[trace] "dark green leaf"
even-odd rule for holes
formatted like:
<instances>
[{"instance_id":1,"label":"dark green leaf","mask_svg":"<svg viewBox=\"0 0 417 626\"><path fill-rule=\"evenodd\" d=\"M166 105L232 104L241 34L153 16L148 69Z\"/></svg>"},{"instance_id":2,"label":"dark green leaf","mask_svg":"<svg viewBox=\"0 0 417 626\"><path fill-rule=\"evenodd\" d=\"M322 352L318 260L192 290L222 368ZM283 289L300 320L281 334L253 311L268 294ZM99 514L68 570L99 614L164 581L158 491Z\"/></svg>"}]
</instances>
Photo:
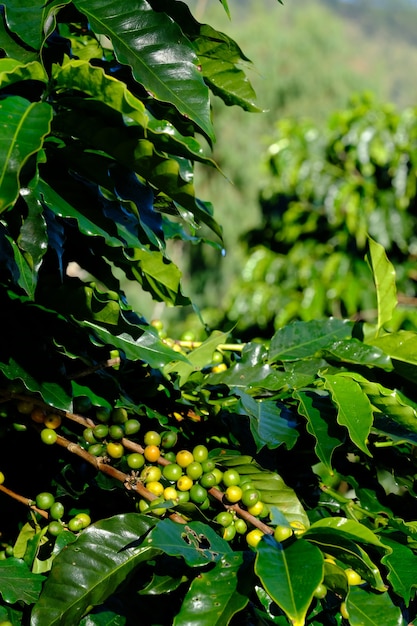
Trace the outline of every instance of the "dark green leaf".
<instances>
[{"instance_id":1,"label":"dark green leaf","mask_svg":"<svg viewBox=\"0 0 417 626\"><path fill-rule=\"evenodd\" d=\"M100 604L111 595L133 570L160 552L157 548L150 545L146 542L139 543L140 538L150 530L156 522L150 518L132 512L103 520L87 528L74 543L68 546L56 557L50 574L45 584L41 595L32 612L31 626L73 626L78 623L87 607ZM65 587L65 595L61 592Z\"/></svg>"},{"instance_id":2,"label":"dark green leaf","mask_svg":"<svg viewBox=\"0 0 417 626\"><path fill-rule=\"evenodd\" d=\"M53 29L54 19L52 17L58 7L61 7L69 2L69 0L54 0L44 4L26 0L15 0L6 6L6 22L11 31L18 35L20 39L33 49L40 50L42 45L47 37Z\"/></svg>"},{"instance_id":3,"label":"dark green leaf","mask_svg":"<svg viewBox=\"0 0 417 626\"><path fill-rule=\"evenodd\" d=\"M269 536L265 536L258 546L255 567L255 571L269 595L284 612L294 626L304 626L307 612L312 601L314 590L323 579L323 557L319 549L303 539L295 541L284 547Z\"/></svg>"},{"instance_id":4,"label":"dark green leaf","mask_svg":"<svg viewBox=\"0 0 417 626\"><path fill-rule=\"evenodd\" d=\"M269 353L269 362L272 363L278 361L291 361L315 356L323 350L327 348L336 341L350 338L352 333L353 324L349 322L340 320L332 317L331 319L323 321L299 322L294 322L278 330L272 338Z\"/></svg>"},{"instance_id":5,"label":"dark green leaf","mask_svg":"<svg viewBox=\"0 0 417 626\"><path fill-rule=\"evenodd\" d=\"M388 536L385 535L380 538L383 543L391 548L392 552L386 555L381 559L382 563L388 567L389 572L387 577L393 589L403 600L406 606L409 606L410 600L414 596L417 585L417 556L408 546L399 542Z\"/></svg>"},{"instance_id":6,"label":"dark green leaf","mask_svg":"<svg viewBox=\"0 0 417 626\"><path fill-rule=\"evenodd\" d=\"M316 441L315 450L316 455L329 471L333 471L331 462L333 451L343 443L343 437L339 431L336 422L336 413L329 400L329 394L314 390L301 390L294 393L294 398L299 401L298 412L307 419L307 431L314 436Z\"/></svg>"},{"instance_id":7,"label":"dark green leaf","mask_svg":"<svg viewBox=\"0 0 417 626\"><path fill-rule=\"evenodd\" d=\"M381 349L366 344L354 338L349 339L336 342L325 350L325 355L337 360L338 361L371 367L380 367L386 370L392 370L392 365L391 360L387 354Z\"/></svg>"},{"instance_id":8,"label":"dark green leaf","mask_svg":"<svg viewBox=\"0 0 417 626\"><path fill-rule=\"evenodd\" d=\"M224 554L216 564L214 568L202 573L194 579L185 597L180 610L174 621L174 626L222 626L229 623L232 617L246 606L254 580L244 562L244 554L240 552Z\"/></svg>"},{"instance_id":9,"label":"dark green leaf","mask_svg":"<svg viewBox=\"0 0 417 626\"><path fill-rule=\"evenodd\" d=\"M37 152L42 146L44 138L49 131L52 117L52 109L47 103L32 103L19 96L10 96L0 101L0 124L2 131L0 138L0 213L4 211L15 202L19 194L19 176L22 168L29 157Z\"/></svg>"},{"instance_id":10,"label":"dark green leaf","mask_svg":"<svg viewBox=\"0 0 417 626\"><path fill-rule=\"evenodd\" d=\"M181 556L189 566L194 567L205 565L219 561L223 555L231 553L231 549L228 543L221 538L210 526L200 522L191 522L185 525L176 523L169 519L165 519L160 522L157 525L149 535L146 541L148 545L153 546L171 556Z\"/></svg>"},{"instance_id":11,"label":"dark green leaf","mask_svg":"<svg viewBox=\"0 0 417 626\"><path fill-rule=\"evenodd\" d=\"M334 374L336 375L324 374L322 376L325 382L325 387L330 391L333 401L337 408L337 422L348 429L350 438L360 450L371 456L367 446L367 441L373 422L373 415L371 403L359 384L351 377L349 373Z\"/></svg>"},{"instance_id":12,"label":"dark green leaf","mask_svg":"<svg viewBox=\"0 0 417 626\"><path fill-rule=\"evenodd\" d=\"M114 0L109 0L104 4L99 0L76 0L74 4L89 20L94 30L98 33L108 35L112 41L116 56L121 63L130 65L136 80L140 83L157 99L173 104L181 113L195 122L211 141L215 139L210 117L208 90L197 67L198 61L190 43L183 35L179 27L164 12L155 12L146 0L135 0L127 7Z\"/></svg>"}]
</instances>

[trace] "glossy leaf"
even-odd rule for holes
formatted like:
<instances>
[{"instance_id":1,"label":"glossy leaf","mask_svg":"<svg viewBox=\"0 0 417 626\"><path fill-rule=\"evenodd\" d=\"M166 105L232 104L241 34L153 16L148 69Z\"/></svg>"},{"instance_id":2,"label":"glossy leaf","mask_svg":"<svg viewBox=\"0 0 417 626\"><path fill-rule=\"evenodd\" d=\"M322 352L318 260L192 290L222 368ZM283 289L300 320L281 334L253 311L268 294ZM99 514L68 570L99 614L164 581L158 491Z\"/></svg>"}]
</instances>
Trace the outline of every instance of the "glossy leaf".
<instances>
[{"instance_id":1,"label":"glossy leaf","mask_svg":"<svg viewBox=\"0 0 417 626\"><path fill-rule=\"evenodd\" d=\"M417 365L417 337L414 331L400 330L397 332L381 335L378 337L369 341L372 345L382 350L393 359L414 365Z\"/></svg>"},{"instance_id":2,"label":"glossy leaf","mask_svg":"<svg viewBox=\"0 0 417 626\"><path fill-rule=\"evenodd\" d=\"M46 38L50 33L53 22L50 17L56 8L67 4L70 0L54 0L45 4L39 3L33 0L14 0L6 6L6 21L9 28L13 32L30 47L36 50L40 50Z\"/></svg>"},{"instance_id":3,"label":"glossy leaf","mask_svg":"<svg viewBox=\"0 0 417 626\"><path fill-rule=\"evenodd\" d=\"M10 604L21 602L25 604L33 604L38 599L45 577L39 574L35 574L30 571L27 565L23 560L12 557L6 560L0 561L0 593L4 601Z\"/></svg>"},{"instance_id":4,"label":"glossy leaf","mask_svg":"<svg viewBox=\"0 0 417 626\"><path fill-rule=\"evenodd\" d=\"M198 61L190 43L183 35L179 27L165 13L153 11L151 5L145 0L136 0L127 7L116 0L107 0L104 6L100 0L77 0L73 3L89 20L95 32L106 35L112 40L116 56L120 63L130 65L136 80L143 85L155 98L172 104L184 115L194 121L210 140L215 140L210 118L208 90L197 67Z\"/></svg>"},{"instance_id":5,"label":"glossy leaf","mask_svg":"<svg viewBox=\"0 0 417 626\"><path fill-rule=\"evenodd\" d=\"M161 552L146 542L140 543L139 539L154 526L155 521L148 517L133 513L128 513L105 519L89 527L78 537L77 541L70 545L57 556L39 599L32 612L31 626L72 626L79 622L87 607L101 603L110 596L134 569ZM66 591L62 594L63 585Z\"/></svg>"},{"instance_id":6,"label":"glossy leaf","mask_svg":"<svg viewBox=\"0 0 417 626\"><path fill-rule=\"evenodd\" d=\"M314 436L316 442L314 450L319 460L324 464L328 471L332 472L332 456L335 449L343 444L343 437L336 423L336 414L334 408L329 402L329 398L328 394L313 389L309 390L302 390L294 392L294 398L299 401L298 412L307 419L307 429L310 434Z\"/></svg>"},{"instance_id":7,"label":"glossy leaf","mask_svg":"<svg viewBox=\"0 0 417 626\"><path fill-rule=\"evenodd\" d=\"M376 288L378 316L377 328L379 332L392 318L394 310L397 305L397 301L395 275L395 269L388 259L383 246L369 237L368 242L369 247L367 256L367 260L372 272Z\"/></svg>"},{"instance_id":8,"label":"glossy leaf","mask_svg":"<svg viewBox=\"0 0 417 626\"><path fill-rule=\"evenodd\" d=\"M349 623L352 626L381 626L382 623L385 626L404 626L405 623L402 616L400 608L394 605L388 593L383 593L377 594L356 586L351 586L346 601L347 610L349 615Z\"/></svg>"},{"instance_id":9,"label":"glossy leaf","mask_svg":"<svg viewBox=\"0 0 417 626\"><path fill-rule=\"evenodd\" d=\"M294 446L298 438L298 431L296 430L297 422L285 406L273 401L263 400L262 401L256 400L244 392L239 391L238 395L240 399L237 410L240 414L248 416L252 435L257 446L258 451L265 446L272 449L284 444L289 451Z\"/></svg>"},{"instance_id":10,"label":"glossy leaf","mask_svg":"<svg viewBox=\"0 0 417 626\"><path fill-rule=\"evenodd\" d=\"M9 58L0 59L0 85L2 89L17 82L27 80L41 81L45 83L48 79L48 77L43 66L39 62L34 61L24 64L14 59Z\"/></svg>"},{"instance_id":11,"label":"glossy leaf","mask_svg":"<svg viewBox=\"0 0 417 626\"><path fill-rule=\"evenodd\" d=\"M102 342L120 350L125 354L127 358L134 361L143 360L152 367L161 368L175 359L176 360L187 360L185 356L180 355L165 344L155 335L146 331L136 340L126 333L121 335L115 336L108 330L95 324L86 321L82 324L93 332Z\"/></svg>"},{"instance_id":12,"label":"glossy leaf","mask_svg":"<svg viewBox=\"0 0 417 626\"><path fill-rule=\"evenodd\" d=\"M218 562L224 554L231 554L231 549L228 543L224 540L209 526L200 522L191 522L187 524L179 524L169 519L165 519L158 523L158 524L148 536L146 542L148 545L156 547L160 550L171 556L181 556L189 566L194 567Z\"/></svg>"},{"instance_id":13,"label":"glossy leaf","mask_svg":"<svg viewBox=\"0 0 417 626\"><path fill-rule=\"evenodd\" d=\"M335 359L340 362L351 363L371 367L380 367L385 370L392 370L393 367L389 356L380 348L366 344L353 337L348 340L344 340L338 341L325 350L325 354L327 358Z\"/></svg>"},{"instance_id":14,"label":"glossy leaf","mask_svg":"<svg viewBox=\"0 0 417 626\"><path fill-rule=\"evenodd\" d=\"M192 372L199 371L209 363L212 359L213 352L216 350L217 346L225 342L229 333L222 333L219 331L214 331L203 343L188 354L186 361L183 357L179 363L175 358L172 363L166 366L164 370L166 374L173 373L178 373L180 380L180 385L185 384Z\"/></svg>"},{"instance_id":15,"label":"glossy leaf","mask_svg":"<svg viewBox=\"0 0 417 626\"><path fill-rule=\"evenodd\" d=\"M0 101L0 124L3 130L0 139L0 213L4 211L14 203L18 197L19 191L19 178L22 168L29 157L37 152L42 146L45 137L49 132L52 115L52 109L48 104L36 102L32 103L19 96L10 96Z\"/></svg>"},{"instance_id":16,"label":"glossy leaf","mask_svg":"<svg viewBox=\"0 0 417 626\"><path fill-rule=\"evenodd\" d=\"M173 622L174 626L220 626L227 624L233 616L247 605L250 592L254 579L244 561L244 553L240 552L225 553L212 569L200 573L192 582L181 606L180 611Z\"/></svg>"},{"instance_id":17,"label":"glossy leaf","mask_svg":"<svg viewBox=\"0 0 417 626\"><path fill-rule=\"evenodd\" d=\"M408 607L417 587L417 556L407 545L396 540L392 537L384 535L381 539L384 544L389 546L392 551L386 555L381 559L382 563L387 566L389 572L387 577L393 589L403 600L406 606Z\"/></svg>"},{"instance_id":18,"label":"glossy leaf","mask_svg":"<svg viewBox=\"0 0 417 626\"><path fill-rule=\"evenodd\" d=\"M334 374L336 375L324 374L322 376L325 382L325 386L331 394L332 399L337 408L337 420L339 424L344 426L348 429L350 438L356 445L361 450L369 456L371 456L366 443L373 423L373 416L371 404L358 383L347 373Z\"/></svg>"},{"instance_id":19,"label":"glossy leaf","mask_svg":"<svg viewBox=\"0 0 417 626\"><path fill-rule=\"evenodd\" d=\"M269 595L284 612L295 626L304 626L306 615L313 598L314 590L323 579L323 557L319 549L302 539L295 541L284 547L272 538L266 535L258 545L255 566L255 571Z\"/></svg>"},{"instance_id":20,"label":"glossy leaf","mask_svg":"<svg viewBox=\"0 0 417 626\"><path fill-rule=\"evenodd\" d=\"M323 321L299 322L294 322L278 330L273 337L271 341L269 355L269 362L272 363L278 361L292 361L309 357L313 357L331 345L336 341L351 338L352 330L352 324L332 317L331 319Z\"/></svg>"}]
</instances>

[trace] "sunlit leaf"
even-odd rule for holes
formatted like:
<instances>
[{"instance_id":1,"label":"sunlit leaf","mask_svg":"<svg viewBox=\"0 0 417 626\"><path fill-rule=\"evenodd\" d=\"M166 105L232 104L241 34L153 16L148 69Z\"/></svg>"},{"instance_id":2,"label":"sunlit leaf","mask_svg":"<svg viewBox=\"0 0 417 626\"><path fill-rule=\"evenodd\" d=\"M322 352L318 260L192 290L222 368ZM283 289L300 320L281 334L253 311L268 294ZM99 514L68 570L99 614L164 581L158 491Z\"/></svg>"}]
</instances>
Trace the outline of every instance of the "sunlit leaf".
<instances>
[{"instance_id":1,"label":"sunlit leaf","mask_svg":"<svg viewBox=\"0 0 417 626\"><path fill-rule=\"evenodd\" d=\"M395 269L388 259L383 246L369 237L368 240L369 248L367 256L367 260L373 275L376 288L378 315L377 329L380 331L386 323L392 319L393 313L397 305L397 301L395 275Z\"/></svg>"},{"instance_id":2,"label":"sunlit leaf","mask_svg":"<svg viewBox=\"0 0 417 626\"><path fill-rule=\"evenodd\" d=\"M346 601L347 610L349 615L349 623L353 626L381 626L382 623L385 626L404 626L404 621L400 608L394 605L388 593L381 593L377 594L362 588L355 586L351 586Z\"/></svg>"}]
</instances>

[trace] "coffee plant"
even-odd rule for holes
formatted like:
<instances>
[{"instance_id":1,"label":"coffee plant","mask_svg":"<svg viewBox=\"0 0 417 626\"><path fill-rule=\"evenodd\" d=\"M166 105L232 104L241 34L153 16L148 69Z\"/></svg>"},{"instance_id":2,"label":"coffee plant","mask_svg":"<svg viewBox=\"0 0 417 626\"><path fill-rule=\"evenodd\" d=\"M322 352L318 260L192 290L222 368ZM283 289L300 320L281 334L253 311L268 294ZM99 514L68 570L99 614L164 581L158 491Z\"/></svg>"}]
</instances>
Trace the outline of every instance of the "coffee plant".
<instances>
[{"instance_id":1,"label":"coffee plant","mask_svg":"<svg viewBox=\"0 0 417 626\"><path fill-rule=\"evenodd\" d=\"M416 289L415 261L416 253L416 183L415 176L416 156L414 145L417 129L417 112L416 108L398 112L393 105L377 103L370 94L353 97L348 108L333 113L323 128L307 119L298 120L284 119L278 122L265 158L265 176L260 189L260 201L263 219L261 227L246 234L247 257L241 277L229 293L227 317L243 336L257 328L266 336L275 329L295 319L309 320L330 316L373 319L375 308L372 280L364 260L368 234L384 247L397 270L399 305L390 324L391 329L416 327L415 303Z\"/></svg>"},{"instance_id":2,"label":"coffee plant","mask_svg":"<svg viewBox=\"0 0 417 626\"><path fill-rule=\"evenodd\" d=\"M367 263L375 284L377 314L366 323L332 317L319 321L296 321L277 330L269 340L236 341L232 334L207 328L203 341L168 336L160 320L148 322L129 306L121 285L134 280L156 300L178 306L189 302L181 290L180 273L165 250L169 239L222 245L221 232L209 206L194 195L193 166L196 161L216 167L203 147L215 141L210 114L210 93L250 111L255 109L254 95L239 62L248 61L235 42L209 26L197 22L184 2L133 1L128 8L116 1L22 3L17 1L2 5L0 44L0 142L1 258L0 289L3 329L0 357L0 625L128 625L323 624L403 625L416 619L417 523L415 514L417 463L416 333L412 330L387 331L397 304L394 268L381 245L367 236Z\"/></svg>"}]
</instances>

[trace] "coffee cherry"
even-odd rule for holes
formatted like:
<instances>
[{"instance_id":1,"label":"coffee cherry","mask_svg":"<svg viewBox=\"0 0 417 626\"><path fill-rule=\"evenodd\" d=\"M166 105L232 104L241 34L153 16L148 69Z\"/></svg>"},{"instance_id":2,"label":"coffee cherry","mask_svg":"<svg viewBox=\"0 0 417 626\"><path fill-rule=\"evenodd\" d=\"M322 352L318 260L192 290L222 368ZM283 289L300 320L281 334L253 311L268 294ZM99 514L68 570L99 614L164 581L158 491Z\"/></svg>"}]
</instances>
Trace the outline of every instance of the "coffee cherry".
<instances>
[{"instance_id":1,"label":"coffee cherry","mask_svg":"<svg viewBox=\"0 0 417 626\"><path fill-rule=\"evenodd\" d=\"M227 365L224 363L220 363L212 367L212 372L216 374L216 373L220 373L225 371L226 369L227 371Z\"/></svg>"},{"instance_id":2,"label":"coffee cherry","mask_svg":"<svg viewBox=\"0 0 417 626\"><path fill-rule=\"evenodd\" d=\"M140 475L141 480L146 483L160 480L162 475L162 472L159 466L145 466Z\"/></svg>"},{"instance_id":3,"label":"coffee cherry","mask_svg":"<svg viewBox=\"0 0 417 626\"><path fill-rule=\"evenodd\" d=\"M174 487L170 486L164 489L163 494L165 500L171 500L175 502L178 498L178 494L177 490Z\"/></svg>"},{"instance_id":4,"label":"coffee cherry","mask_svg":"<svg viewBox=\"0 0 417 626\"><path fill-rule=\"evenodd\" d=\"M203 471L203 473L207 473L212 472L215 468L215 462L211 459L206 459L208 460L200 461L202 465Z\"/></svg>"},{"instance_id":5,"label":"coffee cherry","mask_svg":"<svg viewBox=\"0 0 417 626\"><path fill-rule=\"evenodd\" d=\"M106 447L106 451L109 457L116 459L121 459L124 453L124 448L122 444L117 442L109 442Z\"/></svg>"},{"instance_id":6,"label":"coffee cherry","mask_svg":"<svg viewBox=\"0 0 417 626\"><path fill-rule=\"evenodd\" d=\"M206 500L207 496L207 491L205 488L198 484L193 484L191 488L190 489L190 500L197 504L201 504Z\"/></svg>"},{"instance_id":7,"label":"coffee cherry","mask_svg":"<svg viewBox=\"0 0 417 626\"><path fill-rule=\"evenodd\" d=\"M177 481L182 475L182 471L183 471L181 467L175 463L171 463L168 465L164 466L162 471L164 478L165 478L170 481Z\"/></svg>"},{"instance_id":8,"label":"coffee cherry","mask_svg":"<svg viewBox=\"0 0 417 626\"><path fill-rule=\"evenodd\" d=\"M95 416L97 421L101 423L107 423L110 421L111 413L111 409L107 407L99 407L96 409Z\"/></svg>"},{"instance_id":9,"label":"coffee cherry","mask_svg":"<svg viewBox=\"0 0 417 626\"><path fill-rule=\"evenodd\" d=\"M289 526L283 525L279 525L275 527L274 532L274 537L276 541L280 543L284 541L293 535L293 531L291 527Z\"/></svg>"},{"instance_id":10,"label":"coffee cherry","mask_svg":"<svg viewBox=\"0 0 417 626\"><path fill-rule=\"evenodd\" d=\"M84 429L83 433L83 437L86 442L90 444L91 444L97 443L97 440L94 435L93 428L89 427L88 427Z\"/></svg>"},{"instance_id":11,"label":"coffee cherry","mask_svg":"<svg viewBox=\"0 0 417 626\"><path fill-rule=\"evenodd\" d=\"M342 617L347 620L349 619L349 613L347 609L347 606L345 601L343 601L340 606L340 612Z\"/></svg>"},{"instance_id":12,"label":"coffee cherry","mask_svg":"<svg viewBox=\"0 0 417 626\"><path fill-rule=\"evenodd\" d=\"M223 531L222 536L224 540L229 541L230 541L235 537L236 533L236 529L234 524L232 522L232 524L224 528Z\"/></svg>"},{"instance_id":13,"label":"coffee cherry","mask_svg":"<svg viewBox=\"0 0 417 626\"><path fill-rule=\"evenodd\" d=\"M57 440L57 434L54 429L44 428L41 432L41 441L47 445L53 445Z\"/></svg>"},{"instance_id":14,"label":"coffee cherry","mask_svg":"<svg viewBox=\"0 0 417 626\"><path fill-rule=\"evenodd\" d=\"M53 495L49 492L42 492L37 495L35 499L36 505L39 509L46 510L50 509L54 503L55 499Z\"/></svg>"},{"instance_id":15,"label":"coffee cherry","mask_svg":"<svg viewBox=\"0 0 417 626\"><path fill-rule=\"evenodd\" d=\"M116 424L121 424L125 423L128 419L128 414L126 409L121 407L117 407L112 410L111 415L111 421Z\"/></svg>"},{"instance_id":16,"label":"coffee cherry","mask_svg":"<svg viewBox=\"0 0 417 626\"><path fill-rule=\"evenodd\" d=\"M136 419L133 418L129 419L123 424L124 430L126 436L131 436L139 432L140 428L140 422Z\"/></svg>"},{"instance_id":17,"label":"coffee cherry","mask_svg":"<svg viewBox=\"0 0 417 626\"><path fill-rule=\"evenodd\" d=\"M233 514L227 511L223 511L219 513L218 513L214 519L214 521L220 524L221 526L226 527L233 523Z\"/></svg>"},{"instance_id":18,"label":"coffee cherry","mask_svg":"<svg viewBox=\"0 0 417 626\"><path fill-rule=\"evenodd\" d=\"M106 446L104 444L100 443L96 443L89 446L88 451L91 455L97 457L104 456L106 450Z\"/></svg>"},{"instance_id":19,"label":"coffee cherry","mask_svg":"<svg viewBox=\"0 0 417 626\"><path fill-rule=\"evenodd\" d=\"M157 481L150 481L146 483L146 488L152 493L157 496L161 496L164 492L164 487L161 482Z\"/></svg>"},{"instance_id":20,"label":"coffee cherry","mask_svg":"<svg viewBox=\"0 0 417 626\"><path fill-rule=\"evenodd\" d=\"M91 524L91 518L87 513L81 512L77 514L76 513L75 519L81 520L82 524L82 528L85 528Z\"/></svg>"},{"instance_id":21,"label":"coffee cherry","mask_svg":"<svg viewBox=\"0 0 417 626\"><path fill-rule=\"evenodd\" d=\"M98 440L102 440L106 438L108 435L109 431L109 427L105 424L99 424L93 428L93 433L94 437Z\"/></svg>"},{"instance_id":22,"label":"coffee cherry","mask_svg":"<svg viewBox=\"0 0 417 626\"><path fill-rule=\"evenodd\" d=\"M143 455L139 453L132 453L128 455L126 460L129 467L130 468L135 470L138 469L142 468L145 463L145 459Z\"/></svg>"},{"instance_id":23,"label":"coffee cherry","mask_svg":"<svg viewBox=\"0 0 417 626\"><path fill-rule=\"evenodd\" d=\"M359 573L354 570L352 568L348 568L344 570L348 581L349 586L354 586L362 584L363 581Z\"/></svg>"},{"instance_id":24,"label":"coffee cherry","mask_svg":"<svg viewBox=\"0 0 417 626\"><path fill-rule=\"evenodd\" d=\"M48 532L51 536L55 537L59 535L62 531L63 529L63 525L58 521L53 521L49 523L48 528Z\"/></svg>"},{"instance_id":25,"label":"coffee cherry","mask_svg":"<svg viewBox=\"0 0 417 626\"><path fill-rule=\"evenodd\" d=\"M177 482L177 486L178 490L182 492L185 491L189 491L193 485L193 481L186 475L184 475L179 478Z\"/></svg>"},{"instance_id":26,"label":"coffee cherry","mask_svg":"<svg viewBox=\"0 0 417 626\"><path fill-rule=\"evenodd\" d=\"M165 449L169 449L173 448L176 444L178 439L178 434L174 431L166 431L162 433L161 438L161 446Z\"/></svg>"},{"instance_id":27,"label":"coffee cherry","mask_svg":"<svg viewBox=\"0 0 417 626\"><path fill-rule=\"evenodd\" d=\"M171 463L175 463L176 461L176 455L174 451L170 450L164 454L165 459Z\"/></svg>"},{"instance_id":28,"label":"coffee cherry","mask_svg":"<svg viewBox=\"0 0 417 626\"><path fill-rule=\"evenodd\" d=\"M79 518L75 517L74 517L69 520L68 525L69 530L73 532L78 532L82 530L83 528L83 520Z\"/></svg>"},{"instance_id":29,"label":"coffee cherry","mask_svg":"<svg viewBox=\"0 0 417 626\"><path fill-rule=\"evenodd\" d=\"M222 480L225 486L227 487L231 486L238 485L240 484L241 478L237 470L233 469L229 469L225 471L224 471Z\"/></svg>"},{"instance_id":30,"label":"coffee cherry","mask_svg":"<svg viewBox=\"0 0 417 626\"><path fill-rule=\"evenodd\" d=\"M145 446L151 445L160 447L161 442L161 436L158 432L154 431L147 431L144 436L144 442Z\"/></svg>"},{"instance_id":31,"label":"coffee cherry","mask_svg":"<svg viewBox=\"0 0 417 626\"><path fill-rule=\"evenodd\" d=\"M44 420L44 424L46 428L49 428L54 430L58 428L61 425L62 419L60 415L52 413L52 414L47 415Z\"/></svg>"},{"instance_id":32,"label":"coffee cherry","mask_svg":"<svg viewBox=\"0 0 417 626\"><path fill-rule=\"evenodd\" d=\"M258 502L247 509L250 514L256 517L260 517L262 513L264 508L264 504L259 500Z\"/></svg>"},{"instance_id":33,"label":"coffee cherry","mask_svg":"<svg viewBox=\"0 0 417 626\"><path fill-rule=\"evenodd\" d=\"M211 472L202 475L199 482L203 487L208 489L216 485L216 479L215 475Z\"/></svg>"},{"instance_id":34,"label":"coffee cherry","mask_svg":"<svg viewBox=\"0 0 417 626\"><path fill-rule=\"evenodd\" d=\"M215 467L214 467L212 471L216 479L216 484L218 485L220 484L222 480L223 474L219 468Z\"/></svg>"},{"instance_id":35,"label":"coffee cherry","mask_svg":"<svg viewBox=\"0 0 417 626\"><path fill-rule=\"evenodd\" d=\"M45 411L42 408L38 407L34 407L30 415L32 420L36 423L43 423L46 415Z\"/></svg>"},{"instance_id":36,"label":"coffee cherry","mask_svg":"<svg viewBox=\"0 0 417 626\"><path fill-rule=\"evenodd\" d=\"M112 424L109 428L109 437L113 440L121 440L124 436L124 430L120 425L116 424Z\"/></svg>"},{"instance_id":37,"label":"coffee cherry","mask_svg":"<svg viewBox=\"0 0 417 626\"><path fill-rule=\"evenodd\" d=\"M5 479L4 473L0 471L0 485L4 483Z\"/></svg>"},{"instance_id":38,"label":"coffee cherry","mask_svg":"<svg viewBox=\"0 0 417 626\"><path fill-rule=\"evenodd\" d=\"M154 445L147 445L144 450L144 458L150 462L155 462L159 459L160 455L160 450L158 446Z\"/></svg>"},{"instance_id":39,"label":"coffee cherry","mask_svg":"<svg viewBox=\"0 0 417 626\"><path fill-rule=\"evenodd\" d=\"M176 462L180 467L185 468L191 463L195 460L191 452L187 450L180 450L176 455Z\"/></svg>"},{"instance_id":40,"label":"coffee cherry","mask_svg":"<svg viewBox=\"0 0 417 626\"><path fill-rule=\"evenodd\" d=\"M17 403L16 407L19 413L27 415L31 414L34 408L34 403L30 401L25 401L21 400Z\"/></svg>"},{"instance_id":41,"label":"coffee cherry","mask_svg":"<svg viewBox=\"0 0 417 626\"><path fill-rule=\"evenodd\" d=\"M178 491L177 494L177 499L179 504L189 502L190 498L190 494L189 491Z\"/></svg>"},{"instance_id":42,"label":"coffee cherry","mask_svg":"<svg viewBox=\"0 0 417 626\"><path fill-rule=\"evenodd\" d=\"M319 599L323 599L326 597L327 593L327 587L322 583L320 583L315 589L313 594L315 598Z\"/></svg>"},{"instance_id":43,"label":"coffee cherry","mask_svg":"<svg viewBox=\"0 0 417 626\"><path fill-rule=\"evenodd\" d=\"M248 489L242 492L242 502L245 506L249 508L255 505L260 499L260 492L255 489Z\"/></svg>"},{"instance_id":44,"label":"coffee cherry","mask_svg":"<svg viewBox=\"0 0 417 626\"><path fill-rule=\"evenodd\" d=\"M192 453L195 461L202 463L208 459L208 450L206 446L201 444L194 447Z\"/></svg>"},{"instance_id":45,"label":"coffee cherry","mask_svg":"<svg viewBox=\"0 0 417 626\"><path fill-rule=\"evenodd\" d=\"M60 520L64 515L64 507L62 503L60 502L54 502L50 508L49 512L52 519L56 520Z\"/></svg>"},{"instance_id":46,"label":"coffee cherry","mask_svg":"<svg viewBox=\"0 0 417 626\"><path fill-rule=\"evenodd\" d=\"M237 533L240 534L245 534L247 531L247 525L244 519L239 518L235 520L234 525Z\"/></svg>"},{"instance_id":47,"label":"coffee cherry","mask_svg":"<svg viewBox=\"0 0 417 626\"><path fill-rule=\"evenodd\" d=\"M240 500L242 496L242 492L241 488L237 485L232 485L228 487L227 488L225 492L226 499L231 503L236 503Z\"/></svg>"},{"instance_id":48,"label":"coffee cherry","mask_svg":"<svg viewBox=\"0 0 417 626\"><path fill-rule=\"evenodd\" d=\"M200 463L196 461L192 461L186 468L186 474L193 480L197 480L202 476L203 472L202 468L201 463Z\"/></svg>"},{"instance_id":49,"label":"coffee cherry","mask_svg":"<svg viewBox=\"0 0 417 626\"><path fill-rule=\"evenodd\" d=\"M246 535L246 540L249 546L256 548L262 538L264 534L260 529L256 528L252 530Z\"/></svg>"}]
</instances>

